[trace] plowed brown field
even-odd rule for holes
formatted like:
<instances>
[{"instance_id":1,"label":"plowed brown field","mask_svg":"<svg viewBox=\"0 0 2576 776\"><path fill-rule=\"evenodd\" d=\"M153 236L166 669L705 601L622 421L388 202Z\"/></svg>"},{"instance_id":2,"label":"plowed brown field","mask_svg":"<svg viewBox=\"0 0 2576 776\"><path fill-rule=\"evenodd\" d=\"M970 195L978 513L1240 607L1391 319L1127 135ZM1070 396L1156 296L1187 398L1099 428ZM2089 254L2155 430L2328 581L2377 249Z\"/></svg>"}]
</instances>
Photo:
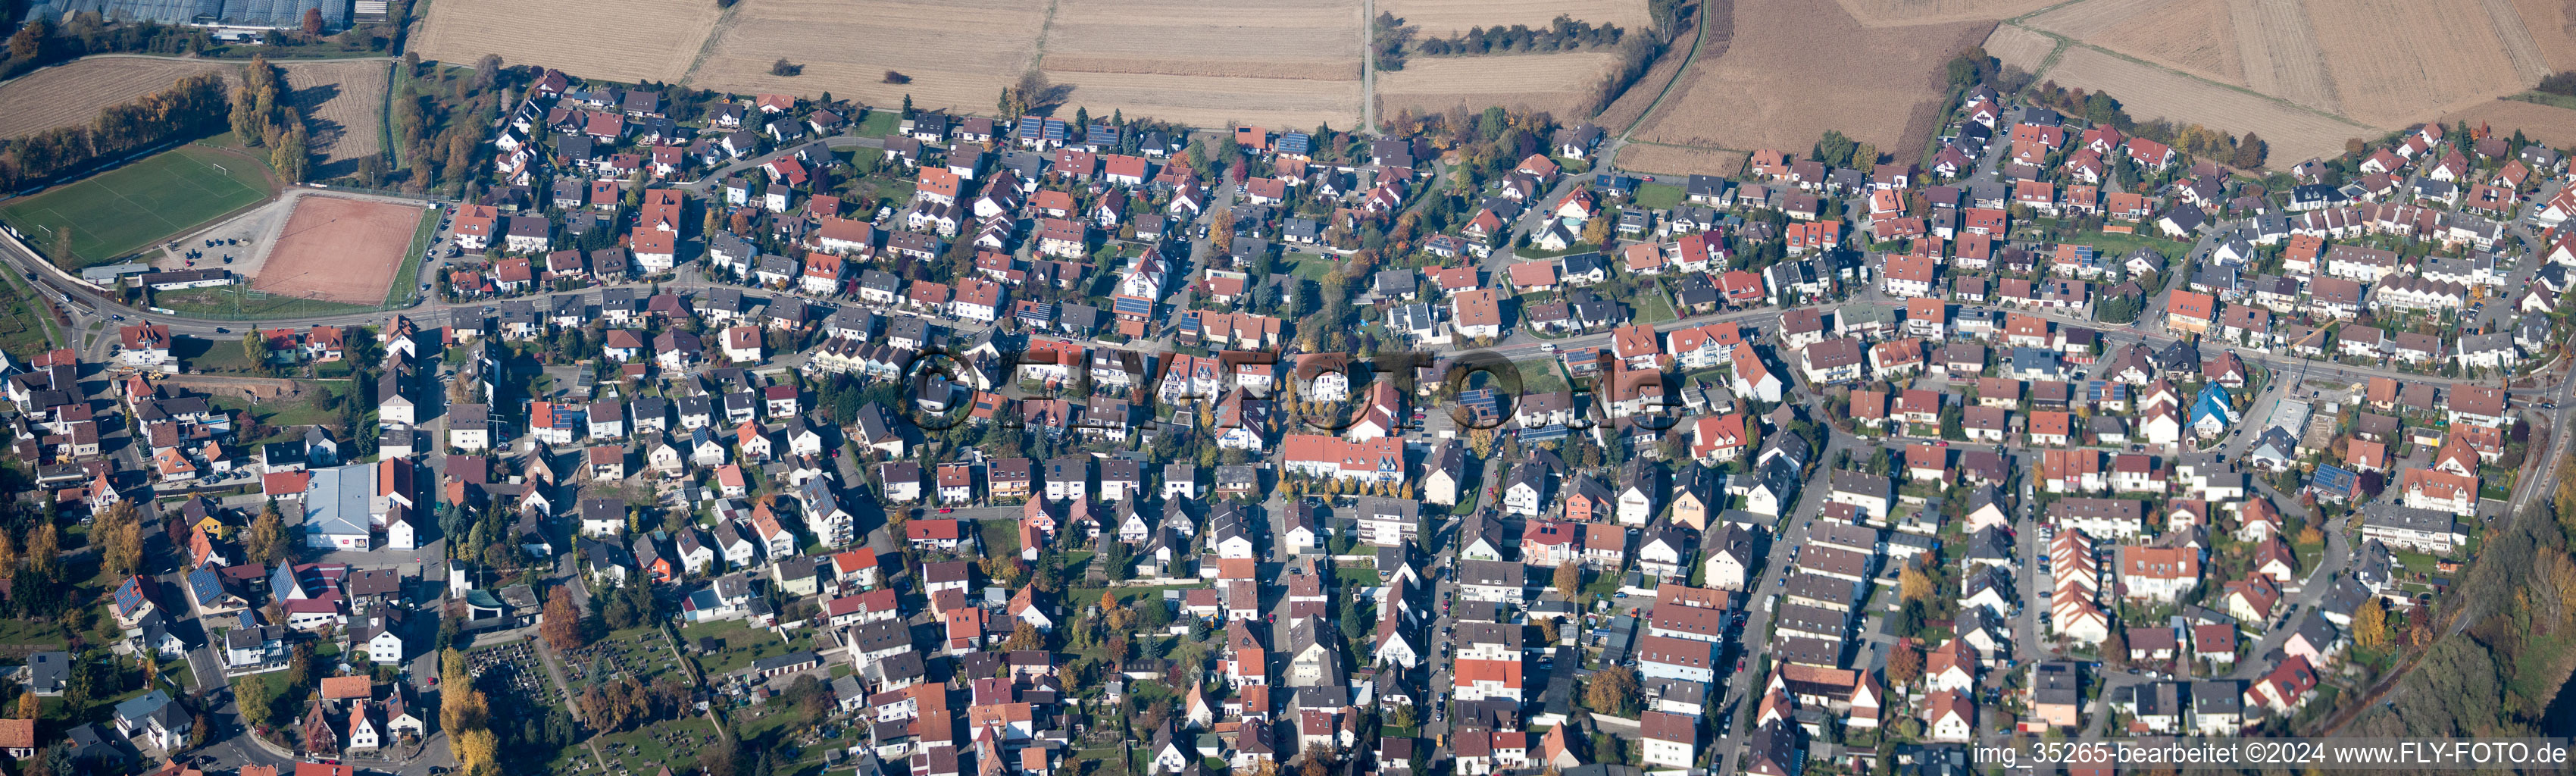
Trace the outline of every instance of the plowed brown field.
<instances>
[{"instance_id":1,"label":"plowed brown field","mask_svg":"<svg viewBox=\"0 0 2576 776\"><path fill-rule=\"evenodd\" d=\"M1736 0L1734 12L1736 35L1722 57L1698 59L1682 74L1682 84L1647 120L1638 139L1698 147L1807 149L1829 128L1889 150L1919 147L1929 137L1944 90L1945 63L1961 49L1986 39L1993 21L1873 28L1860 23L1840 6L1790 0Z\"/></svg>"}]
</instances>

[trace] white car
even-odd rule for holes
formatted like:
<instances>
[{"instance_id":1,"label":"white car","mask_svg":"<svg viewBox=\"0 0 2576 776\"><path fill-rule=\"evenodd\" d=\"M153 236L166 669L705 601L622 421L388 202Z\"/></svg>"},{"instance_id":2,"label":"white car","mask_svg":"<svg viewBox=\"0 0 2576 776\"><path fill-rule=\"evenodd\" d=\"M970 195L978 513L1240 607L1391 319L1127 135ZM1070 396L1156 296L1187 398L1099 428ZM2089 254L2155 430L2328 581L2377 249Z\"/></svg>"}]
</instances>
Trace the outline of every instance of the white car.
<instances>
[{"instance_id":1,"label":"white car","mask_svg":"<svg viewBox=\"0 0 2576 776\"><path fill-rule=\"evenodd\" d=\"M1543 352L1555 352L1557 349L1556 345L1552 343L1542 343L1541 348Z\"/></svg>"}]
</instances>

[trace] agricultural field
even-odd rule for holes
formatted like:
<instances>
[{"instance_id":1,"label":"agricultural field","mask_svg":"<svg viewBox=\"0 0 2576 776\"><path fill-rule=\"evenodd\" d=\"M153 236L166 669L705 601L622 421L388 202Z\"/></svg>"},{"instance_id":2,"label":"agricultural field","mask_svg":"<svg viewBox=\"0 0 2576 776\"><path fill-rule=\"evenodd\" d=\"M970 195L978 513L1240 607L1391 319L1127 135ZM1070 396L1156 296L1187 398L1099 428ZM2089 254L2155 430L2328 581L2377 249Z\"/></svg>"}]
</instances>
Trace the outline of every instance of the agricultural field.
<instances>
[{"instance_id":1,"label":"agricultural field","mask_svg":"<svg viewBox=\"0 0 2576 776\"><path fill-rule=\"evenodd\" d=\"M1347 129L1359 123L1361 87L1359 80L1334 81L1141 74L1088 73L1055 77L1059 84L1077 76L1081 81L1067 105L1087 107L1095 116L1122 109L1130 117L1146 116L1193 126L1222 127L1232 124L1305 129L1324 123Z\"/></svg>"},{"instance_id":2,"label":"agricultural field","mask_svg":"<svg viewBox=\"0 0 2576 776\"><path fill-rule=\"evenodd\" d=\"M2517 94L2548 73L2576 66L2576 9L2558 0L2079 0L2003 24L1985 44L2003 62L2036 71L2044 54L2030 37L2039 32L2076 44L2039 78L2113 94L2142 119L2150 115L2235 132L2254 131L2273 144L2272 160L2285 164L2339 150L2346 137L2369 137L2428 120L2478 112L2535 124L2546 123L2545 112L2494 105L2492 99ZM2296 117L2297 107L2320 116Z\"/></svg>"},{"instance_id":3,"label":"agricultural field","mask_svg":"<svg viewBox=\"0 0 2576 776\"><path fill-rule=\"evenodd\" d=\"M1466 32L1473 27L1508 27L1515 24L1536 28L1547 26L1559 15L1598 25L1616 25L1630 32L1642 32L1649 24L1647 5L1643 0L1603 0L1595 2L1569 3L1562 0L1388 0L1375 4L1376 11L1395 15L1427 37L1448 37Z\"/></svg>"},{"instance_id":4,"label":"agricultural field","mask_svg":"<svg viewBox=\"0 0 2576 776\"><path fill-rule=\"evenodd\" d=\"M2119 98L2129 113L2141 120L2162 118L2178 122L2191 122L2235 132L2254 131L2270 144L2270 161L2280 165L2294 164L2309 158L2341 154L2346 138L2379 136L2380 131L2272 99L2189 77L2173 71L2122 59L2089 47L2068 48L2043 76L2065 86L2108 92Z\"/></svg>"},{"instance_id":5,"label":"agricultural field","mask_svg":"<svg viewBox=\"0 0 2576 776\"><path fill-rule=\"evenodd\" d=\"M1046 19L1047 4L1038 0L963 0L959 2L916 2L904 0L767 0L737 6L723 17L700 51L696 40L673 47L697 52L697 62L684 64L685 84L698 88L811 95L823 92L876 105L898 105L908 93L919 107L991 113L1001 89L1015 82L1034 60ZM782 57L803 68L797 76L771 75L773 63ZM887 70L898 71L912 80L906 84L884 83ZM713 4L699 0L688 7L713 12Z\"/></svg>"},{"instance_id":6,"label":"agricultural field","mask_svg":"<svg viewBox=\"0 0 2576 776\"><path fill-rule=\"evenodd\" d=\"M2528 35L2502 36L2490 21L2486 6L2500 4L2510 12L2511 5L2474 0L2337 0L2330 6L2311 4L2311 19L2346 115L2372 125L2395 128L2494 97L2519 92L2548 74Z\"/></svg>"},{"instance_id":7,"label":"agricultural field","mask_svg":"<svg viewBox=\"0 0 2576 776\"><path fill-rule=\"evenodd\" d=\"M2546 61L2547 68L2552 72L2576 69L2576 8L2562 0L2511 0L2511 4Z\"/></svg>"},{"instance_id":8,"label":"agricultural field","mask_svg":"<svg viewBox=\"0 0 2576 776\"><path fill-rule=\"evenodd\" d=\"M2472 126L2484 124L2507 136L2519 129L2531 139L2557 147L2576 147L2576 111L2568 108L2514 100L2494 100L2477 104L2441 117L2441 121L2446 124L2465 122Z\"/></svg>"},{"instance_id":9,"label":"agricultural field","mask_svg":"<svg viewBox=\"0 0 2576 776\"><path fill-rule=\"evenodd\" d=\"M166 89L180 77L216 70L233 71L238 63L115 55L105 55L42 69L0 84L0 105L10 106L8 110L0 110L0 137L20 137L55 128L92 123L102 108Z\"/></svg>"},{"instance_id":10,"label":"agricultural field","mask_svg":"<svg viewBox=\"0 0 2576 776\"><path fill-rule=\"evenodd\" d=\"M2063 0L1838 0L1844 11L1862 24L1873 27L1887 27L1970 21L1990 21L2017 16L2054 5Z\"/></svg>"},{"instance_id":11,"label":"agricultural field","mask_svg":"<svg viewBox=\"0 0 2576 776\"><path fill-rule=\"evenodd\" d=\"M1568 122L1589 112L1601 75L1616 63L1616 55L1605 52L1564 53L1466 57L1412 57L1404 70L1380 72L1376 88L1381 112L1389 114L1409 107L1419 113L1444 111L1462 104L1472 112L1494 104L1518 110L1542 110Z\"/></svg>"},{"instance_id":12,"label":"agricultural field","mask_svg":"<svg viewBox=\"0 0 2576 776\"><path fill-rule=\"evenodd\" d=\"M2080 42L2113 48L2137 57L2223 83L2242 86L2246 84L2246 57L2235 35L2236 23L2231 14L2231 0L2142 0L2138 2L2086 2L2070 4L2035 15L2023 22L2030 30L2009 24L1999 27L1987 46L2000 60L2037 72L2037 57L2024 62L1997 50L1998 45L2011 47L2038 29Z\"/></svg>"},{"instance_id":13,"label":"agricultural field","mask_svg":"<svg viewBox=\"0 0 2576 776\"><path fill-rule=\"evenodd\" d=\"M424 58L470 67L486 54L498 54L505 64L554 67L583 77L624 81L677 81L689 73L694 60L715 29L720 12L715 3L704 0L619 0L613 9L591 4L529 3L512 0L436 0L417 23L410 47ZM956 14L941 13L914 17L941 24L953 23ZM871 16L857 9L845 9L851 19ZM610 35L580 34L584 30L614 30ZM890 36L878 39L913 42L919 39ZM776 53L761 58L763 73ZM781 53L795 49L775 40ZM801 91L820 92L826 86ZM912 48L889 46L880 50Z\"/></svg>"},{"instance_id":14,"label":"agricultural field","mask_svg":"<svg viewBox=\"0 0 2576 776\"><path fill-rule=\"evenodd\" d=\"M2061 44L2059 39L2019 25L2004 24L1998 26L1981 46L2003 66L2018 68L2035 73L2045 64L2047 57Z\"/></svg>"},{"instance_id":15,"label":"agricultural field","mask_svg":"<svg viewBox=\"0 0 2576 776\"><path fill-rule=\"evenodd\" d=\"M233 211L261 201L274 191L266 165L253 157L201 145L189 145L0 206L0 217L46 251L54 262L68 270L108 263Z\"/></svg>"},{"instance_id":16,"label":"agricultural field","mask_svg":"<svg viewBox=\"0 0 2576 776\"><path fill-rule=\"evenodd\" d=\"M381 61L338 61L295 63L285 66L286 82L294 105L306 118L313 151L320 158L313 172L316 180L356 174L356 159L382 153L382 130L391 65Z\"/></svg>"},{"instance_id":17,"label":"agricultural field","mask_svg":"<svg viewBox=\"0 0 2576 776\"><path fill-rule=\"evenodd\" d=\"M1620 169L1659 175L1684 175L1695 174L1731 176L1741 173L1749 154L1741 151L1718 151L1641 143L1632 143L1621 148L1616 159Z\"/></svg>"},{"instance_id":18,"label":"agricultural field","mask_svg":"<svg viewBox=\"0 0 2576 776\"><path fill-rule=\"evenodd\" d=\"M1113 110L1200 126L1222 126L1231 122L1270 126L1356 125L1360 114L1360 12L1354 0L1293 0L1265 5L1259 14L1211 15L1204 4L1182 0L1062 0L1056 4L1042 38L1040 67L1052 82L1071 86L1067 105L1086 107L1095 115Z\"/></svg>"},{"instance_id":19,"label":"agricultural field","mask_svg":"<svg viewBox=\"0 0 2576 776\"><path fill-rule=\"evenodd\" d=\"M1789 0L1739 0L1733 7L1735 29L1758 32L1736 36L1722 55L1712 60L1705 54L1681 75L1682 82L1639 130L1637 139L1671 144L1744 150L1763 148L1806 150L1829 128L1884 149L1918 147L1930 135L1944 87L1946 62L1962 49L1986 38L1994 24L1972 21L1893 28L1866 26L1840 7ZM1817 57L1817 52L1872 52L1865 56Z\"/></svg>"}]
</instances>

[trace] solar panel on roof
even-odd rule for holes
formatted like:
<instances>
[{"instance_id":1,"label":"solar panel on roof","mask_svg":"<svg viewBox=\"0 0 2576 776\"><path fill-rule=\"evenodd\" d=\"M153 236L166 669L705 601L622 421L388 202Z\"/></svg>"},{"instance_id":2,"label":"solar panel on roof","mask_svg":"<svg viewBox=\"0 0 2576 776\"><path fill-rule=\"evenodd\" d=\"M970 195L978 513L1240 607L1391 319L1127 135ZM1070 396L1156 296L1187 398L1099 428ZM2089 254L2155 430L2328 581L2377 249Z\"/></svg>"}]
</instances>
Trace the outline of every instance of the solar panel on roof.
<instances>
[{"instance_id":1,"label":"solar panel on roof","mask_svg":"<svg viewBox=\"0 0 2576 776\"><path fill-rule=\"evenodd\" d=\"M1148 315L1152 309L1152 302L1148 300L1129 297L1122 297L1114 300L1114 311L1121 314Z\"/></svg>"}]
</instances>

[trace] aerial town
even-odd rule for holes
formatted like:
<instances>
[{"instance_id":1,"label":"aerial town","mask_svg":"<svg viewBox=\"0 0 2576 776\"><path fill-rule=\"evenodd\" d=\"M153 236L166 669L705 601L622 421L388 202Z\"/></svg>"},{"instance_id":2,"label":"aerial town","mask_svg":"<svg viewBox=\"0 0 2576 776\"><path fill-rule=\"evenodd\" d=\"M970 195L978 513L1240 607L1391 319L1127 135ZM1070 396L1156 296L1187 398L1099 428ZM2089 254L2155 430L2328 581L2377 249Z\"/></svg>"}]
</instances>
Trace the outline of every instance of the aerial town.
<instances>
[{"instance_id":1,"label":"aerial town","mask_svg":"<svg viewBox=\"0 0 2576 776\"><path fill-rule=\"evenodd\" d=\"M2506 657L2576 625L2565 436L2576 195L2564 150L2482 125L2427 123L2268 175L2161 143L2048 91L1958 82L1924 159L1828 136L1811 148L1753 149L1737 175L1623 172L1621 129L1500 108L1359 130L1189 126L1079 110L988 117L800 95L665 91L510 65L461 196L303 190L301 202L373 199L425 207L424 235L383 269L401 306L224 318L181 305L262 282L212 238L221 260L60 267L54 242L12 222L0 245L33 340L4 351L7 527L0 551L0 757L8 774L891 776L1337 776L2002 773L1972 751L2035 741L2538 732L2563 668L2528 694Z\"/></svg>"}]
</instances>

